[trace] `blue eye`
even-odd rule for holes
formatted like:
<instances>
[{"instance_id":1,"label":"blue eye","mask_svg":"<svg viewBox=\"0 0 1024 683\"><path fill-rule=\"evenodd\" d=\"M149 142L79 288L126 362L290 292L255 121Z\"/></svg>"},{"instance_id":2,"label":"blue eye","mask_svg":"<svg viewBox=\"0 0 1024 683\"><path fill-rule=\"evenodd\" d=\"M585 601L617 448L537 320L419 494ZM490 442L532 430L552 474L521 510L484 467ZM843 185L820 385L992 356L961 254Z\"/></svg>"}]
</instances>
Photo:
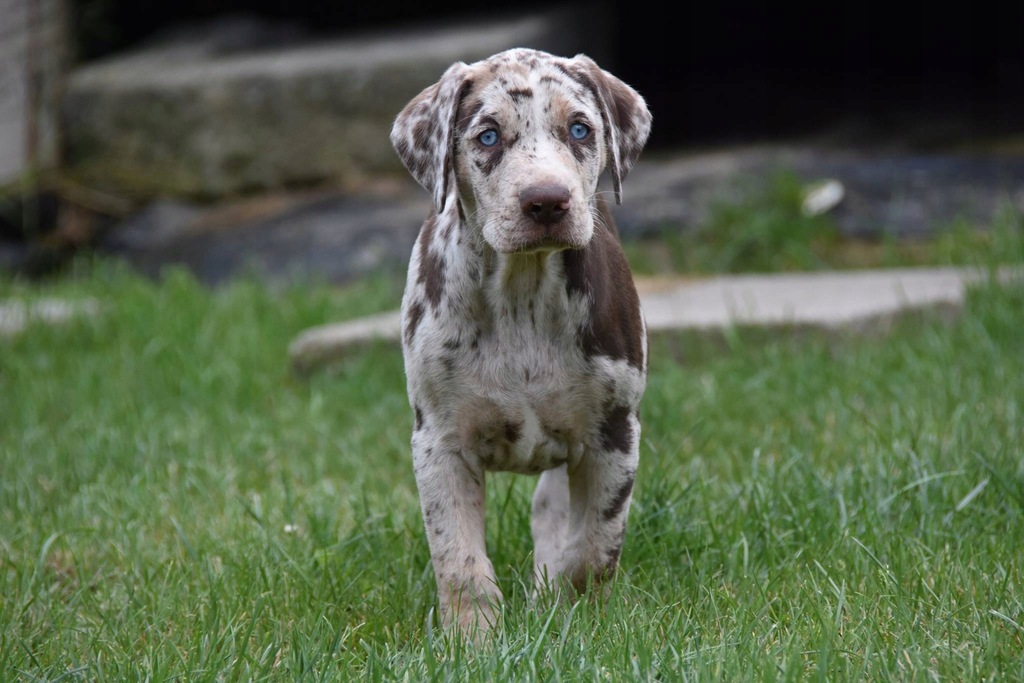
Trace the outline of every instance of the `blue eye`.
<instances>
[{"instance_id":1,"label":"blue eye","mask_svg":"<svg viewBox=\"0 0 1024 683\"><path fill-rule=\"evenodd\" d=\"M499 133L494 129L488 129L479 135L477 139L483 146L490 147L496 145L499 139Z\"/></svg>"},{"instance_id":2,"label":"blue eye","mask_svg":"<svg viewBox=\"0 0 1024 683\"><path fill-rule=\"evenodd\" d=\"M586 138L590 131L590 128L585 124L577 122L570 126L570 135L576 140L582 140Z\"/></svg>"}]
</instances>

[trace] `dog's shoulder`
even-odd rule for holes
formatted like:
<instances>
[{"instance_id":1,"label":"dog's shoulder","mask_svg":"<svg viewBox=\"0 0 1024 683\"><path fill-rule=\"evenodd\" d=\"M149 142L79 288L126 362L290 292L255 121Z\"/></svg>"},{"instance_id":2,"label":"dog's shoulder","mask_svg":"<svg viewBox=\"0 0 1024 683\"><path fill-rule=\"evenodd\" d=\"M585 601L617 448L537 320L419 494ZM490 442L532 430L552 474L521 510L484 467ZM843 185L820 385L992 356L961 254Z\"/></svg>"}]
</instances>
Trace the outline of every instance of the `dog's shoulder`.
<instances>
[{"instance_id":1,"label":"dog's shoulder","mask_svg":"<svg viewBox=\"0 0 1024 683\"><path fill-rule=\"evenodd\" d=\"M588 246L580 250L567 250L563 252L563 264L568 294L585 296L589 303L589 324L582 329L580 343L587 356L606 356L614 360L624 360L638 370L644 370L646 365L646 334L638 296L626 258L618 238L617 228L605 202L599 199L598 208L601 219Z\"/></svg>"}]
</instances>

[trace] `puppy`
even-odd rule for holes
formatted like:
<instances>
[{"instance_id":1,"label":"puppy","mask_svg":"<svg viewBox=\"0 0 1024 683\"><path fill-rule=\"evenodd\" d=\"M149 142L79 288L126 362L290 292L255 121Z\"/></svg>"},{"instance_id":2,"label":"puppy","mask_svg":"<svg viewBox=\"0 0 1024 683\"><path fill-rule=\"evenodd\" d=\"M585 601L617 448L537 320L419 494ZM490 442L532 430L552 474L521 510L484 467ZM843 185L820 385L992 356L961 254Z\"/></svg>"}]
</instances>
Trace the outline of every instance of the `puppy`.
<instances>
[{"instance_id":1,"label":"puppy","mask_svg":"<svg viewBox=\"0 0 1024 683\"><path fill-rule=\"evenodd\" d=\"M433 195L435 210L422 227L411 258L403 303L403 351L414 424L412 447L414 468L444 623L469 631L491 627L501 596L485 546L485 473L496 470L541 475L532 502L535 583L538 590L608 581L618 565L638 461L640 434L639 407L646 383L647 335L636 291L613 224L597 189L602 170L609 169L616 201L621 201L621 185L648 138L652 118L641 95L583 55L568 59L529 49L513 49L472 64L456 63L402 109L390 137L407 170Z\"/></svg>"}]
</instances>

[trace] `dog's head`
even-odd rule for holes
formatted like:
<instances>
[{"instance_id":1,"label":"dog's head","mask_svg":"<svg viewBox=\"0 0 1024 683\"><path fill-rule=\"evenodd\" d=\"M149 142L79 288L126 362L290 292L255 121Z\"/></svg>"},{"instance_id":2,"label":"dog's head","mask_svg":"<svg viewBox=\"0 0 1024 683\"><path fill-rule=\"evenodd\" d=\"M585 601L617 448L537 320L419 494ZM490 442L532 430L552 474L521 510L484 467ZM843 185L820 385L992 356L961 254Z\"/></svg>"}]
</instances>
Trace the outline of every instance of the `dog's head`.
<instances>
[{"instance_id":1,"label":"dog's head","mask_svg":"<svg viewBox=\"0 0 1024 683\"><path fill-rule=\"evenodd\" d=\"M491 247L504 254L544 249L583 248L594 232L595 198L599 176L607 166L611 172L616 200L621 202L621 183L636 160L650 132L651 116L642 97L626 84L600 68L584 54L568 59L533 50L515 48L474 64L455 63L438 81L415 97L398 116L391 133L392 142L410 173L433 195L439 213L458 201Z\"/></svg>"}]
</instances>

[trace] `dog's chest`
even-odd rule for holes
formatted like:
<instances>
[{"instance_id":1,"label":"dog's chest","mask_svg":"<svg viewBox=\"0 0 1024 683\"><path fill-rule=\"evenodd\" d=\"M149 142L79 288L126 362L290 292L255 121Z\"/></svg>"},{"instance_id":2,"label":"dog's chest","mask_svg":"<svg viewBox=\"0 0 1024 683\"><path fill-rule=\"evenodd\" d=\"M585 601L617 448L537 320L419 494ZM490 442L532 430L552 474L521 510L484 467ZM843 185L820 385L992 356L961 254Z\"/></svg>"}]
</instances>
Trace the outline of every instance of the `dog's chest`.
<instances>
[{"instance_id":1,"label":"dog's chest","mask_svg":"<svg viewBox=\"0 0 1024 683\"><path fill-rule=\"evenodd\" d=\"M480 341L480 354L466 356L457 366L454 381L454 414L460 440L464 449L476 456L487 469L534 473L555 467L579 457L592 427L593 416L601 411L593 368L582 355L570 336L556 339L519 334L494 335Z\"/></svg>"},{"instance_id":2,"label":"dog's chest","mask_svg":"<svg viewBox=\"0 0 1024 683\"><path fill-rule=\"evenodd\" d=\"M429 344L417 354L410 367L410 386L414 401L421 400L438 419L438 438L445 434L457 440L466 457L476 458L484 469L531 473L543 471L580 458L593 431L595 416L600 415L609 384L614 381L605 368L583 355L576 334L585 317L585 302L566 296L541 297L500 297L483 326L481 318L442 320L430 336L436 339L458 337L460 344Z\"/></svg>"}]
</instances>

